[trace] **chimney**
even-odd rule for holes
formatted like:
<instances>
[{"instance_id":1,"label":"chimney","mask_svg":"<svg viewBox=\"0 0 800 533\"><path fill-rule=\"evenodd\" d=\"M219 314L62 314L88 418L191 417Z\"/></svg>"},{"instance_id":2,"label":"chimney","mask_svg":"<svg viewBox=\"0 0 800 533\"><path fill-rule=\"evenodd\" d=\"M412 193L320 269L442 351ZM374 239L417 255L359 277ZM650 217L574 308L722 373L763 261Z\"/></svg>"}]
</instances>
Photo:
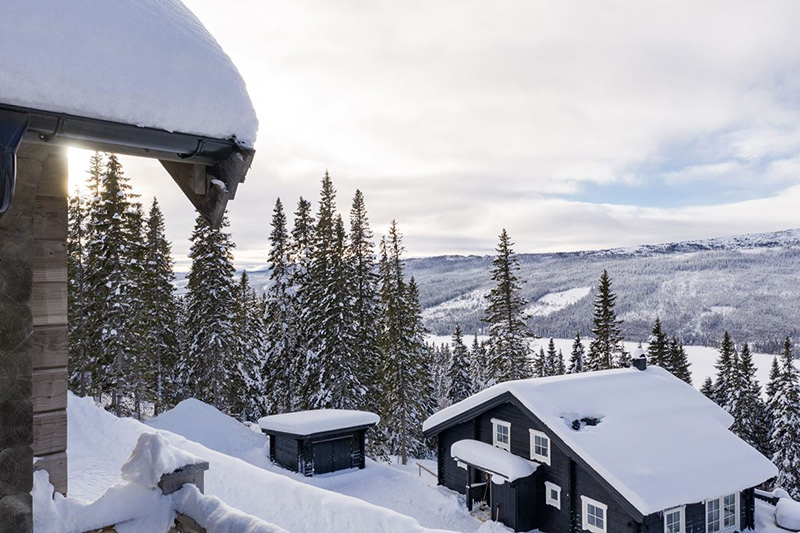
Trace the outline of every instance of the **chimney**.
<instances>
[{"instance_id":1,"label":"chimney","mask_svg":"<svg viewBox=\"0 0 800 533\"><path fill-rule=\"evenodd\" d=\"M647 366L647 357L643 354L638 357L632 359L632 366L636 368L641 371L645 370Z\"/></svg>"}]
</instances>

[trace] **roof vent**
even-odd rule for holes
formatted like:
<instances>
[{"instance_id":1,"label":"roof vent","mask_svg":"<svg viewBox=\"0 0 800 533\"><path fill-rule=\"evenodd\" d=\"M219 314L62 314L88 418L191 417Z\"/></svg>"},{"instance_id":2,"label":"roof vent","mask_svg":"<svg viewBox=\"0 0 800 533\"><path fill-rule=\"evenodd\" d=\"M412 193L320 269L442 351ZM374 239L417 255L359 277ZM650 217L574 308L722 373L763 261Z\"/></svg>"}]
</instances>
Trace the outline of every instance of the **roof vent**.
<instances>
[{"instance_id":1,"label":"roof vent","mask_svg":"<svg viewBox=\"0 0 800 533\"><path fill-rule=\"evenodd\" d=\"M587 426L597 426L602 419L597 417L584 417L579 419L573 419L571 423L571 428L576 431L580 431L582 429Z\"/></svg>"}]
</instances>

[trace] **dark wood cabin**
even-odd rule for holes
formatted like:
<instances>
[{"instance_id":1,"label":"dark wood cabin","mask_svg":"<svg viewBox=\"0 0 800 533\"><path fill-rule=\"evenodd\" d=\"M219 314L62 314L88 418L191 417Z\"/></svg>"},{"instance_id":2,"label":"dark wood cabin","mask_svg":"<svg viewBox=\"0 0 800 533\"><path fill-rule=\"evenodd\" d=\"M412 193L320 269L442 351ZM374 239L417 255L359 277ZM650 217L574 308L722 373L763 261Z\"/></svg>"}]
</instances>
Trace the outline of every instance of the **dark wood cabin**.
<instances>
[{"instance_id":1,"label":"dark wood cabin","mask_svg":"<svg viewBox=\"0 0 800 533\"><path fill-rule=\"evenodd\" d=\"M299 412L268 416L259 420L259 425L264 433L270 437L269 451L271 460L284 468L310 476L355 468L363 469L365 465L365 440L367 431L378 422L378 416L371 413L357 411L326 409Z\"/></svg>"},{"instance_id":2,"label":"dark wood cabin","mask_svg":"<svg viewBox=\"0 0 800 533\"><path fill-rule=\"evenodd\" d=\"M653 511L651 501L668 501L648 494L636 494L626 482L629 471L641 476L636 467L628 468L624 461L638 461L635 450L660 438L669 442L682 428L665 428L663 435L653 435L651 430L639 442L624 436L619 446L619 460L609 463L592 456L591 431L609 422L592 418L569 420L562 416L553 418L537 415L530 399L540 405L549 396L547 387L541 387L540 395L526 395L526 382L556 380L551 402L542 412L562 413L575 412L575 403L559 408L558 401L572 386L586 388L593 376L578 373L581 378L562 377L525 380L514 385L500 384L438 413L425 423L424 435L437 438L438 484L465 495L469 509L484 508L483 513L517 531L541 530L550 532L589 531L593 533L620 532L678 533L733 532L754 527L754 487L775 476L775 468L769 461L730 432L724 442L708 442L709 453L715 453L714 447L721 445L717 467L728 473L742 469L743 460L755 465L738 480L731 474L732 484L726 490L710 479L707 497L697 498L704 491L687 471L696 467L665 464L641 465L640 471L666 477L672 472L686 478L684 485L691 485L692 496L672 495L669 506ZM453 453L454 443L478 441L539 464L530 477L503 484L491 483L494 473ZM628 373L627 380L658 371L652 381L677 380L658 367L643 372L629 369L608 372ZM605 410L605 417L612 418L614 401L604 402L601 395L587 411ZM683 396L702 395L685 384L671 383L667 389L676 388ZM577 434L583 431L578 451L569 437L571 430ZM647 405L649 399L630 397L630 406ZM618 394L626 395L625 387L610 381L608 385ZM736 448L737 457L725 460L725 446ZM648 461L657 462L662 460L654 449ZM675 485L675 479L665 479L665 485ZM705 398L689 398L699 405ZM681 398L675 404L686 407ZM669 397L657 400L669 403ZM609 425L603 431L614 431Z\"/></svg>"}]
</instances>

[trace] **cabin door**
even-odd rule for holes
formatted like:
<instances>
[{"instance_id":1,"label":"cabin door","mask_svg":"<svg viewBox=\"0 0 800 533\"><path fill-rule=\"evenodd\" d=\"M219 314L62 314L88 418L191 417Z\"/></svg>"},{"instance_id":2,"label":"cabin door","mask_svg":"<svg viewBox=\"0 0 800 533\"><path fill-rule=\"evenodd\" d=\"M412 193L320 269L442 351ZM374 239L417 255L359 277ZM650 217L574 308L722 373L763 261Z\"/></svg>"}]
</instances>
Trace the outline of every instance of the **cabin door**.
<instances>
[{"instance_id":1,"label":"cabin door","mask_svg":"<svg viewBox=\"0 0 800 533\"><path fill-rule=\"evenodd\" d=\"M315 474L322 474L350 468L352 467L352 436L315 442L313 445L314 455L314 470Z\"/></svg>"}]
</instances>

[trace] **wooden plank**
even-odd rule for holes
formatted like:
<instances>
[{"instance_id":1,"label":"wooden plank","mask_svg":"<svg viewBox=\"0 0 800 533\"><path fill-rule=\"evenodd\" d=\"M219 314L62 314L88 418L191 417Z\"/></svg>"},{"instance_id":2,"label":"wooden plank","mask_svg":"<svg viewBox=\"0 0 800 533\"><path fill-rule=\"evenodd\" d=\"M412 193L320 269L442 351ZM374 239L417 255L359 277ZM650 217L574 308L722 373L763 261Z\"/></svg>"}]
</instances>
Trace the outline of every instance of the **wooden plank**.
<instances>
[{"instance_id":1,"label":"wooden plank","mask_svg":"<svg viewBox=\"0 0 800 533\"><path fill-rule=\"evenodd\" d=\"M55 412L43 413L33 415L33 451L36 456L66 451L67 437L67 415L66 411L53 411Z\"/></svg>"},{"instance_id":2,"label":"wooden plank","mask_svg":"<svg viewBox=\"0 0 800 533\"><path fill-rule=\"evenodd\" d=\"M0 531L4 532L23 533L33 533L32 502L32 498L30 494L26 493L19 493L4 498L0 498Z\"/></svg>"},{"instance_id":3,"label":"wooden plank","mask_svg":"<svg viewBox=\"0 0 800 533\"><path fill-rule=\"evenodd\" d=\"M19 493L31 492L33 482L32 475L32 464L33 454L30 446L26 445L21 446L7 447L0 449L0 498Z\"/></svg>"},{"instance_id":4,"label":"wooden plank","mask_svg":"<svg viewBox=\"0 0 800 533\"><path fill-rule=\"evenodd\" d=\"M60 452L35 458L34 470L47 470L49 474L51 483L54 487L56 491L66 495L68 482L67 456L66 452Z\"/></svg>"},{"instance_id":5,"label":"wooden plank","mask_svg":"<svg viewBox=\"0 0 800 533\"><path fill-rule=\"evenodd\" d=\"M33 373L33 414L51 411L67 409L67 369L52 369L50 370L38 370Z\"/></svg>"},{"instance_id":6,"label":"wooden plank","mask_svg":"<svg viewBox=\"0 0 800 533\"><path fill-rule=\"evenodd\" d=\"M32 265L33 279L34 283L43 282L56 282L67 283L67 250L66 241L48 240L36 239L33 244L33 260Z\"/></svg>"},{"instance_id":7,"label":"wooden plank","mask_svg":"<svg viewBox=\"0 0 800 533\"><path fill-rule=\"evenodd\" d=\"M53 197L37 196L35 202L33 224L33 233L34 239L51 240L66 242L67 234L67 197Z\"/></svg>"},{"instance_id":8,"label":"wooden plank","mask_svg":"<svg viewBox=\"0 0 800 533\"><path fill-rule=\"evenodd\" d=\"M48 283L33 283L33 296L31 306L34 326L57 325L63 325L68 323L67 308L67 287L66 283L60 282Z\"/></svg>"},{"instance_id":9,"label":"wooden plank","mask_svg":"<svg viewBox=\"0 0 800 533\"><path fill-rule=\"evenodd\" d=\"M33 420L32 403L29 399L20 401L5 401L0 403L0 449L18 445L22 443L30 445L33 440L32 418Z\"/></svg>"},{"instance_id":10,"label":"wooden plank","mask_svg":"<svg viewBox=\"0 0 800 533\"><path fill-rule=\"evenodd\" d=\"M38 184L37 192L37 196L48 196L62 198L68 197L68 160L66 147L59 147L61 148L51 150L46 158L42 163L42 169Z\"/></svg>"},{"instance_id":11,"label":"wooden plank","mask_svg":"<svg viewBox=\"0 0 800 533\"><path fill-rule=\"evenodd\" d=\"M34 327L33 339L32 362L32 368L36 370L50 368L66 368L68 363L68 330L66 325L61 325L57 326L42 326Z\"/></svg>"}]
</instances>

